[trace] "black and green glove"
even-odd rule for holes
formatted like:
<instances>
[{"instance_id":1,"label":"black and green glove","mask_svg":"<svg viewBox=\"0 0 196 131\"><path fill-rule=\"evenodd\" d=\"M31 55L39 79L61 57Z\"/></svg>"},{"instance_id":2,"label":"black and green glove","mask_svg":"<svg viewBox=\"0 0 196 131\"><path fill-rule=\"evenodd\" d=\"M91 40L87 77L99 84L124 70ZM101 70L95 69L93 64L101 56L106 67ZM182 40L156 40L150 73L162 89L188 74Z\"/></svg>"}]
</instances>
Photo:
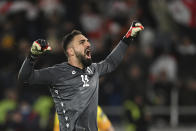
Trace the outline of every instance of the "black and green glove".
<instances>
[{"instance_id":1,"label":"black and green glove","mask_svg":"<svg viewBox=\"0 0 196 131\"><path fill-rule=\"evenodd\" d=\"M33 59L33 61L38 59L40 56L46 52L53 50L52 49L49 45L49 44L46 40L42 39L37 39L39 40L34 41L31 47L30 54L29 56L32 61Z\"/></svg>"}]
</instances>

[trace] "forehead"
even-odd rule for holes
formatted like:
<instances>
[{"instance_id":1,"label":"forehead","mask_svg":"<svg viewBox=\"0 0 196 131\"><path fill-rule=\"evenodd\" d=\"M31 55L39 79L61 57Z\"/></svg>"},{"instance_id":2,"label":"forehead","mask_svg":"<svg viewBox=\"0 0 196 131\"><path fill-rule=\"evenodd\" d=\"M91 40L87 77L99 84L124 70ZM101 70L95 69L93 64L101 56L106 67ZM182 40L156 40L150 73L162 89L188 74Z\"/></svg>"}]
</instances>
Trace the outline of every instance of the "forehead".
<instances>
[{"instance_id":1,"label":"forehead","mask_svg":"<svg viewBox=\"0 0 196 131\"><path fill-rule=\"evenodd\" d=\"M73 40L74 42L78 42L82 40L88 40L84 35L80 34L78 35L76 35Z\"/></svg>"}]
</instances>

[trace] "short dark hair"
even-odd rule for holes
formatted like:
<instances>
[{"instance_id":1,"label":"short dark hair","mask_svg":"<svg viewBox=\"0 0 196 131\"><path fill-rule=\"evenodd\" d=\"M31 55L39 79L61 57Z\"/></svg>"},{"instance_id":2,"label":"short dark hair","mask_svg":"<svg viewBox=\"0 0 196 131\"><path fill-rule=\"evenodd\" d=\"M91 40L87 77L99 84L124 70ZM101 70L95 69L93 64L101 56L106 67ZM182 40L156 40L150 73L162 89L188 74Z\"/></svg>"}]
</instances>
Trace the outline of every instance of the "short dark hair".
<instances>
[{"instance_id":1,"label":"short dark hair","mask_svg":"<svg viewBox=\"0 0 196 131\"><path fill-rule=\"evenodd\" d=\"M78 30L73 30L73 31L65 35L62 42L63 43L63 47L66 54L66 52L67 48L69 44L73 39L76 35L83 34Z\"/></svg>"}]
</instances>

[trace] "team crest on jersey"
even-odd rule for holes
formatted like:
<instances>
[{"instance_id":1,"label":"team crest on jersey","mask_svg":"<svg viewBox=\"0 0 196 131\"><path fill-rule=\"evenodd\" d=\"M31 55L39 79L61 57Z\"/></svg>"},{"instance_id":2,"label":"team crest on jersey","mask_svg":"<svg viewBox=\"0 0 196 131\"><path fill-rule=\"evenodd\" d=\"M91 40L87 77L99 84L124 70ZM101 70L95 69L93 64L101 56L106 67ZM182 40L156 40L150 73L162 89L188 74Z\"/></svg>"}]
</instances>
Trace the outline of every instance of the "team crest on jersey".
<instances>
[{"instance_id":1,"label":"team crest on jersey","mask_svg":"<svg viewBox=\"0 0 196 131\"><path fill-rule=\"evenodd\" d=\"M72 74L76 74L76 71L74 70L73 69Z\"/></svg>"},{"instance_id":2,"label":"team crest on jersey","mask_svg":"<svg viewBox=\"0 0 196 131\"><path fill-rule=\"evenodd\" d=\"M91 71L90 67L87 67L87 71L89 74L93 74L92 69Z\"/></svg>"}]
</instances>

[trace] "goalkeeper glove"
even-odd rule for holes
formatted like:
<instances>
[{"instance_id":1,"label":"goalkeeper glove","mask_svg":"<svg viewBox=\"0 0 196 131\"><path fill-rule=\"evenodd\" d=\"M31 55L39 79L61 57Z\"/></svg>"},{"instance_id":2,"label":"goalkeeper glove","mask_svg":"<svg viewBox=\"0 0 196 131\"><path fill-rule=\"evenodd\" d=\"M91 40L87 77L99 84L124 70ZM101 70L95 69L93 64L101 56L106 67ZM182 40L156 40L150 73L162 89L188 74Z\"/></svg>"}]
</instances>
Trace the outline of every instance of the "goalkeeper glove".
<instances>
[{"instance_id":1,"label":"goalkeeper glove","mask_svg":"<svg viewBox=\"0 0 196 131\"><path fill-rule=\"evenodd\" d=\"M138 22L134 21L133 23L132 21L132 24L130 28L126 34L123 38L123 40L126 44L130 45L129 44L137 35L140 31L144 30L144 28L142 24Z\"/></svg>"},{"instance_id":2,"label":"goalkeeper glove","mask_svg":"<svg viewBox=\"0 0 196 131\"><path fill-rule=\"evenodd\" d=\"M48 51L52 50L52 49L49 45L49 44L46 40L42 39L37 39L39 40L34 41L31 48L29 57L30 57L31 60L36 60L43 54Z\"/></svg>"}]
</instances>

